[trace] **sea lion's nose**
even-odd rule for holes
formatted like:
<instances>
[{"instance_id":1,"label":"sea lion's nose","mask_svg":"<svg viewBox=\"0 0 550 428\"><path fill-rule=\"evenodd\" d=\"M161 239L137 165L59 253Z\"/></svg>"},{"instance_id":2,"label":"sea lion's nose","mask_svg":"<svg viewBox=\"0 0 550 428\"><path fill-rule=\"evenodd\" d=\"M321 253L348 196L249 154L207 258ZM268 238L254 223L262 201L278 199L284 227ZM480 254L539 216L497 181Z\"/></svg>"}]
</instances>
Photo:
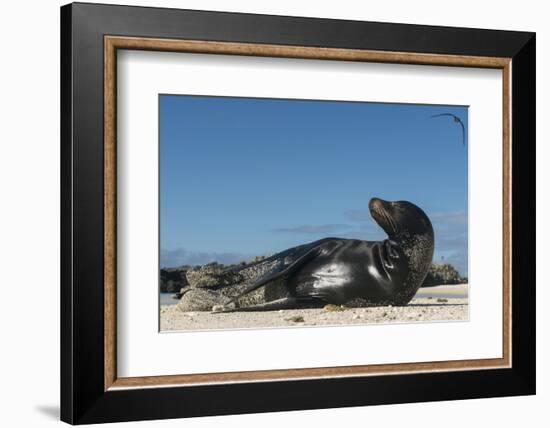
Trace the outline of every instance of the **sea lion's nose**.
<instances>
[{"instance_id":1,"label":"sea lion's nose","mask_svg":"<svg viewBox=\"0 0 550 428\"><path fill-rule=\"evenodd\" d=\"M369 205L369 209L371 210L375 210L382 207L384 202L384 201L378 198L374 197L370 199Z\"/></svg>"}]
</instances>

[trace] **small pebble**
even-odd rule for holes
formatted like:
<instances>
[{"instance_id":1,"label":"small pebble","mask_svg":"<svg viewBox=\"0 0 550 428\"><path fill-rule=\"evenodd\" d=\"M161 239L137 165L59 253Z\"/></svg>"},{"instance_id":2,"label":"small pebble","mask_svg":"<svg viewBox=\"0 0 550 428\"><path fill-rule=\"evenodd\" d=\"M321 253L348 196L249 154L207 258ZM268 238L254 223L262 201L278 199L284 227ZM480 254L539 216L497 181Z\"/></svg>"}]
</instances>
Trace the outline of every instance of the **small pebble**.
<instances>
[{"instance_id":1,"label":"small pebble","mask_svg":"<svg viewBox=\"0 0 550 428\"><path fill-rule=\"evenodd\" d=\"M285 319L286 321L299 322L303 322L305 321L303 317L304 316L297 315Z\"/></svg>"},{"instance_id":2,"label":"small pebble","mask_svg":"<svg viewBox=\"0 0 550 428\"><path fill-rule=\"evenodd\" d=\"M341 305L340 305L329 304L325 305L323 309L326 311L331 312L338 312L346 310L344 309L346 308Z\"/></svg>"}]
</instances>

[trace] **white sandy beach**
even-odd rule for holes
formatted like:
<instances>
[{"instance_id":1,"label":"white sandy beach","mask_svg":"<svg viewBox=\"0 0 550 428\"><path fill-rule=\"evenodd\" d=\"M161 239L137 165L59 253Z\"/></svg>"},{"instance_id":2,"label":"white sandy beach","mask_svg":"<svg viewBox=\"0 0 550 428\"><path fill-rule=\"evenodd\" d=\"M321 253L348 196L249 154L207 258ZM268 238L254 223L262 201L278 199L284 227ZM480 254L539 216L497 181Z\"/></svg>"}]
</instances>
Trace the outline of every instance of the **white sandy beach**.
<instances>
[{"instance_id":1,"label":"white sandy beach","mask_svg":"<svg viewBox=\"0 0 550 428\"><path fill-rule=\"evenodd\" d=\"M305 309L259 312L214 313L206 312L182 312L177 305L161 305L160 322L161 331L221 329L264 328L301 326L320 326L383 323L392 323L438 321L466 321L468 317L468 284L441 286L420 289L416 296L407 306L395 307L389 306L362 308L342 308L331 305L323 309Z\"/></svg>"}]
</instances>

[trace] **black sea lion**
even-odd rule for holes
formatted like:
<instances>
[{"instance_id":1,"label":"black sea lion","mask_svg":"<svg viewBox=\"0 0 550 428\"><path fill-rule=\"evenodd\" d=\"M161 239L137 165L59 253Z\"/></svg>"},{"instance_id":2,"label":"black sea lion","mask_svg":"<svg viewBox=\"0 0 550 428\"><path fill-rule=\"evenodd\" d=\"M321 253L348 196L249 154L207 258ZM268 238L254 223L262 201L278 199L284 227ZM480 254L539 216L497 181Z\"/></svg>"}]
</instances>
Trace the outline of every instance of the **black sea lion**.
<instances>
[{"instance_id":1,"label":"black sea lion","mask_svg":"<svg viewBox=\"0 0 550 428\"><path fill-rule=\"evenodd\" d=\"M384 305L405 305L411 300L424 280L432 261L434 246L434 233L430 220L418 206L406 201L389 202L374 197L368 204L372 217L390 238L383 241L365 241L353 239L327 238L289 249L253 264L231 270L233 274L246 274L247 270L263 268L262 276L248 285L230 286L202 292L208 303L202 301L203 310L207 311L206 307L222 312L291 309L306 307L321 307L329 303L333 304L353 306ZM194 296L192 292L187 298L200 298L200 293Z\"/></svg>"}]
</instances>

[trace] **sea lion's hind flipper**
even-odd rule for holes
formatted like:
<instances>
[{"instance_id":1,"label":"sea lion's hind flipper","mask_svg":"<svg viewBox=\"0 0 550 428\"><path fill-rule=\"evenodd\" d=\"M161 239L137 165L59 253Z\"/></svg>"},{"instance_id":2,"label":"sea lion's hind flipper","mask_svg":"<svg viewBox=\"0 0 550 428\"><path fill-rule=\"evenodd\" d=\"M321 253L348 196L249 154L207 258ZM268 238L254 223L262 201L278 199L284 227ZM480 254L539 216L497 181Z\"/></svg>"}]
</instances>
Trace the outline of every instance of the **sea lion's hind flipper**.
<instances>
[{"instance_id":1,"label":"sea lion's hind flipper","mask_svg":"<svg viewBox=\"0 0 550 428\"><path fill-rule=\"evenodd\" d=\"M234 298L227 304L224 306L235 305L237 311L238 310L237 306L237 302L240 298L264 285L265 285L280 278L285 278L292 274L304 264L318 255L320 250L320 246L315 246L286 267L284 269L261 278L256 282L247 287L244 291Z\"/></svg>"}]
</instances>

